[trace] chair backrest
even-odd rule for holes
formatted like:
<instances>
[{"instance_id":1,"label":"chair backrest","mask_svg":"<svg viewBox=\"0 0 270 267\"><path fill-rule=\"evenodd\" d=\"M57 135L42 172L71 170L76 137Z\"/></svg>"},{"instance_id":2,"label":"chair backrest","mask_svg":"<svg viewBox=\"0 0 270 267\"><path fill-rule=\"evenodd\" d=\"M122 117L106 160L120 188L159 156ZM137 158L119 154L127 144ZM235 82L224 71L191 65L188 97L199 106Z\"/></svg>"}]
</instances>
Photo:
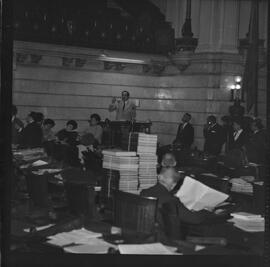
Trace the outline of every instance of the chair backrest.
<instances>
[{"instance_id":1,"label":"chair backrest","mask_svg":"<svg viewBox=\"0 0 270 267\"><path fill-rule=\"evenodd\" d=\"M48 198L48 176L46 175L38 175L34 174L30 171L26 176L27 189L30 197L32 201L35 206L43 208L47 208L49 203Z\"/></svg>"},{"instance_id":2,"label":"chair backrest","mask_svg":"<svg viewBox=\"0 0 270 267\"><path fill-rule=\"evenodd\" d=\"M65 183L66 195L69 208L70 212L76 214L81 214L87 216L87 218L91 218L94 216L95 202L95 192L93 186L92 186L85 182L66 181Z\"/></svg>"},{"instance_id":3,"label":"chair backrest","mask_svg":"<svg viewBox=\"0 0 270 267\"><path fill-rule=\"evenodd\" d=\"M158 201L156 198L148 197L144 197L137 195L125 192L119 191L114 191L114 222L116 226L121 227L123 231L127 230L128 231L133 231L139 234L150 234L154 233L156 225L157 211L157 207Z\"/></svg>"},{"instance_id":4,"label":"chair backrest","mask_svg":"<svg viewBox=\"0 0 270 267\"><path fill-rule=\"evenodd\" d=\"M265 190L264 185L259 185L254 183L253 186L253 209L254 213L263 214L265 214Z\"/></svg>"}]
</instances>

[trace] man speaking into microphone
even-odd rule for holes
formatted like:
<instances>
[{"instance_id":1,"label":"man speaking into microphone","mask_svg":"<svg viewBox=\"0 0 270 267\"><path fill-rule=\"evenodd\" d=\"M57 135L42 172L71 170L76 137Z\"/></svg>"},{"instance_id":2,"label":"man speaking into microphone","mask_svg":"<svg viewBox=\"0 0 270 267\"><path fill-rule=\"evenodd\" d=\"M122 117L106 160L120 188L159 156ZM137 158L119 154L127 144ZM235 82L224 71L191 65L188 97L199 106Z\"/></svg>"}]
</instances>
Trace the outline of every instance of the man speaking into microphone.
<instances>
[{"instance_id":1,"label":"man speaking into microphone","mask_svg":"<svg viewBox=\"0 0 270 267\"><path fill-rule=\"evenodd\" d=\"M129 98L130 95L128 91L123 91L121 95L121 100L116 101L118 100L114 97L113 96L112 102L109 106L109 112L116 111L116 120L119 121L131 121L135 120L136 114L136 106Z\"/></svg>"}]
</instances>

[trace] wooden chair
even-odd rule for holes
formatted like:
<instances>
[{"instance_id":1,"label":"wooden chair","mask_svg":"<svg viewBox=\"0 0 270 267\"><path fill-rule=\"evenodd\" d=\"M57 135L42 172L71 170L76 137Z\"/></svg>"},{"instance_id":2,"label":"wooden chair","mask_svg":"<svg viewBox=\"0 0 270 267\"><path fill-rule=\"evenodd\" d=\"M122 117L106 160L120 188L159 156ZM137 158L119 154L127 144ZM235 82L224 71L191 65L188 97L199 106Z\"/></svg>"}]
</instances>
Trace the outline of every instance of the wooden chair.
<instances>
[{"instance_id":1,"label":"wooden chair","mask_svg":"<svg viewBox=\"0 0 270 267\"><path fill-rule=\"evenodd\" d=\"M66 195L69 209L71 213L78 215L84 215L89 219L90 219L94 218L95 214L95 194L94 187L90 185L86 182L80 181L66 181L65 183Z\"/></svg>"},{"instance_id":2,"label":"wooden chair","mask_svg":"<svg viewBox=\"0 0 270 267\"><path fill-rule=\"evenodd\" d=\"M125 233L129 234L130 233L138 238L138 240L143 240L149 237L154 237L155 241L157 237L157 230L156 232L157 224L157 207L158 201L156 198L148 197L143 197L133 194L125 192L119 191L114 191L114 224L122 229L122 232L125 236Z\"/></svg>"},{"instance_id":3,"label":"wooden chair","mask_svg":"<svg viewBox=\"0 0 270 267\"><path fill-rule=\"evenodd\" d=\"M49 203L48 196L48 179L47 175L36 175L30 172L26 175L26 178L27 188L30 198L35 206L41 208L47 208Z\"/></svg>"}]
</instances>

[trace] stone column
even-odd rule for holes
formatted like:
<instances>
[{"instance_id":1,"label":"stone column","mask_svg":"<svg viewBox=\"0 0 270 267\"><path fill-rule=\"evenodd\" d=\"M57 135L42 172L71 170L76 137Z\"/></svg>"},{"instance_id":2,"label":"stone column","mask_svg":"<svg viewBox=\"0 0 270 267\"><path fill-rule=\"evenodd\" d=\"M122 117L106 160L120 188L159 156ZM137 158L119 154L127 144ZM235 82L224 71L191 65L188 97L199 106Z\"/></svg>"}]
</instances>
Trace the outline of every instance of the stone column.
<instances>
[{"instance_id":1,"label":"stone column","mask_svg":"<svg viewBox=\"0 0 270 267\"><path fill-rule=\"evenodd\" d=\"M221 0L217 1L213 0L204 0L201 2L200 15L199 45L196 52L220 52L237 53L238 35L238 19L239 2L236 0Z\"/></svg>"}]
</instances>

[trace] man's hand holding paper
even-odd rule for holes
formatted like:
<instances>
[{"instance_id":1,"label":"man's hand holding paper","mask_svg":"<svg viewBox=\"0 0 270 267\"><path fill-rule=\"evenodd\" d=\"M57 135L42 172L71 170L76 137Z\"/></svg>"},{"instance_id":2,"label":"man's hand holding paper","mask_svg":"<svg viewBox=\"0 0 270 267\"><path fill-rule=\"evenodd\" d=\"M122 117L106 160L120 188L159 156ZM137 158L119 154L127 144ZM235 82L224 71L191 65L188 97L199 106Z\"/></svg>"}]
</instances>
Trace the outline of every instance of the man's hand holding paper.
<instances>
[{"instance_id":1,"label":"man's hand holding paper","mask_svg":"<svg viewBox=\"0 0 270 267\"><path fill-rule=\"evenodd\" d=\"M186 176L183 183L181 187L178 191L175 196L178 197L181 202L190 210L199 211L205 209L212 211L216 206L225 201L229 196L226 194L213 189L190 177Z\"/></svg>"}]
</instances>

